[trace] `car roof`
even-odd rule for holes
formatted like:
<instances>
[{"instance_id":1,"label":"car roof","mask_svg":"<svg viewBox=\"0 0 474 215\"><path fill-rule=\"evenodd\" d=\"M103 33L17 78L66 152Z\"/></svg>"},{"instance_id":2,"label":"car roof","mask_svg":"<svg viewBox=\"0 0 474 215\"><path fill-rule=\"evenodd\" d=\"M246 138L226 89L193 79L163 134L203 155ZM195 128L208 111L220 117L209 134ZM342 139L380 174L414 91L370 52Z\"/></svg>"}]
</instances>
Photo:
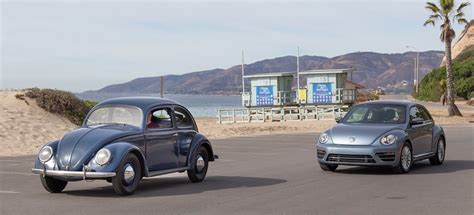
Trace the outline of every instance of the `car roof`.
<instances>
[{"instance_id":1,"label":"car roof","mask_svg":"<svg viewBox=\"0 0 474 215\"><path fill-rule=\"evenodd\" d=\"M160 105L181 105L175 101L167 99L156 97L151 97L147 96L149 97L122 97L110 99L103 101L98 104L98 106L107 105L126 105L135 106L140 108L145 111L149 108L153 106Z\"/></svg>"},{"instance_id":2,"label":"car roof","mask_svg":"<svg viewBox=\"0 0 474 215\"><path fill-rule=\"evenodd\" d=\"M366 104L381 104L398 105L410 106L415 105L420 105L420 104L414 101L410 100L372 100L374 101L363 102L365 103L360 103L361 105Z\"/></svg>"}]
</instances>

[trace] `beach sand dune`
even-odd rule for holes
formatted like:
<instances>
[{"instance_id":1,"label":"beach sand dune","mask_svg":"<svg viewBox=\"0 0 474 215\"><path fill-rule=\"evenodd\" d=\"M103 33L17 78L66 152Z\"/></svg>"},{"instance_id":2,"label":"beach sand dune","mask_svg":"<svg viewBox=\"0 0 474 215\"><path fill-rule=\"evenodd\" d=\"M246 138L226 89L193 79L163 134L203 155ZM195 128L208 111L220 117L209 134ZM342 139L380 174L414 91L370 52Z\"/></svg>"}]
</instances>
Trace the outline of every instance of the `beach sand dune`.
<instances>
[{"instance_id":1,"label":"beach sand dune","mask_svg":"<svg viewBox=\"0 0 474 215\"><path fill-rule=\"evenodd\" d=\"M35 101L30 99L22 100L15 98L15 95L23 92L19 91L0 91L0 156L13 156L18 155L33 154L37 152L41 146L52 140L58 139L67 132L77 127L65 118L55 114L50 113L37 106Z\"/></svg>"},{"instance_id":2,"label":"beach sand dune","mask_svg":"<svg viewBox=\"0 0 474 215\"><path fill-rule=\"evenodd\" d=\"M22 100L15 98L15 95L25 93L21 91L0 91L0 156L16 156L21 155L36 154L40 147L50 141L59 139L67 132L78 127L59 115L50 113L38 107L35 101L30 99ZM235 137L278 134L287 133L294 133L321 132L335 124L334 120L320 120L273 122L257 123L217 124L217 117L205 117L196 119L200 131L210 139L222 139ZM423 103L430 111L435 119L436 123L445 125L450 124L465 124L474 121L474 107L459 104L459 106L465 117L445 117L446 113L446 108L436 103Z\"/></svg>"}]
</instances>

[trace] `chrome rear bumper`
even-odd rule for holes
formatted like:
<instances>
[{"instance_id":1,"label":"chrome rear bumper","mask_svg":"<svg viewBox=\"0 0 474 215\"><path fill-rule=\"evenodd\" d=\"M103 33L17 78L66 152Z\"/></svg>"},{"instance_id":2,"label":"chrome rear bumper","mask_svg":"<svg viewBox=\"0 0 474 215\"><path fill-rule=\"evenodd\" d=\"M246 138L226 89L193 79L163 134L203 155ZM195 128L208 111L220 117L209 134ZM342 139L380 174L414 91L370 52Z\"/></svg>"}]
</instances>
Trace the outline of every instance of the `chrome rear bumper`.
<instances>
[{"instance_id":1,"label":"chrome rear bumper","mask_svg":"<svg viewBox=\"0 0 474 215\"><path fill-rule=\"evenodd\" d=\"M47 176L51 176L70 177L82 177L83 179L104 178L114 177L117 174L114 172L98 172L78 171L73 171L53 170L39 169L33 168L32 171L33 173L40 174Z\"/></svg>"}]
</instances>

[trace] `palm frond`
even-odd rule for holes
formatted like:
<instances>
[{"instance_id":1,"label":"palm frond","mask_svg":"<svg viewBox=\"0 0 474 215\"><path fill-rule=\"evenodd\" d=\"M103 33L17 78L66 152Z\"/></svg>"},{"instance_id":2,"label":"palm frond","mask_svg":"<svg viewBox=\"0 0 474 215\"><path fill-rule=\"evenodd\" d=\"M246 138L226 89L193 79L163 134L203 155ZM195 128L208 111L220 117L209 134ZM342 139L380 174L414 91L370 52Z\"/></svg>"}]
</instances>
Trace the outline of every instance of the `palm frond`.
<instances>
[{"instance_id":1,"label":"palm frond","mask_svg":"<svg viewBox=\"0 0 474 215\"><path fill-rule=\"evenodd\" d=\"M471 4L468 2L464 2L460 4L456 11L457 13L461 13L464 7L466 7Z\"/></svg>"},{"instance_id":2,"label":"palm frond","mask_svg":"<svg viewBox=\"0 0 474 215\"><path fill-rule=\"evenodd\" d=\"M438 20L442 20L442 16L438 14L432 14L434 15L430 15L429 19Z\"/></svg>"},{"instance_id":3,"label":"palm frond","mask_svg":"<svg viewBox=\"0 0 474 215\"><path fill-rule=\"evenodd\" d=\"M428 26L426 25L433 24L431 25L435 26L435 21L431 19L429 19L425 21L423 25L424 26Z\"/></svg>"},{"instance_id":4,"label":"palm frond","mask_svg":"<svg viewBox=\"0 0 474 215\"><path fill-rule=\"evenodd\" d=\"M462 19L457 19L458 24L462 25L463 23L464 25L468 24L468 21L464 18L460 18Z\"/></svg>"},{"instance_id":5,"label":"palm frond","mask_svg":"<svg viewBox=\"0 0 474 215\"><path fill-rule=\"evenodd\" d=\"M426 4L425 8L436 14L439 14L440 12L440 10L436 4L431 2L426 2Z\"/></svg>"}]
</instances>

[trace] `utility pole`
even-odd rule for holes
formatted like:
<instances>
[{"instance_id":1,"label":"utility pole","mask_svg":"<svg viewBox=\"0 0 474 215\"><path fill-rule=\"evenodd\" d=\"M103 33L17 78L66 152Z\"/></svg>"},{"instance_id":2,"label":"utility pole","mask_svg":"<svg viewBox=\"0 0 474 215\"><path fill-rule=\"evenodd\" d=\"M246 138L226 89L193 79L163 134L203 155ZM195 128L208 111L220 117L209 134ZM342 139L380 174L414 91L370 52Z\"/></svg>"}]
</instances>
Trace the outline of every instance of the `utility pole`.
<instances>
[{"instance_id":1,"label":"utility pole","mask_svg":"<svg viewBox=\"0 0 474 215\"><path fill-rule=\"evenodd\" d=\"M163 93L164 85L163 87L164 82L164 78L162 75L160 78L160 95L162 99L163 97Z\"/></svg>"},{"instance_id":2,"label":"utility pole","mask_svg":"<svg viewBox=\"0 0 474 215\"><path fill-rule=\"evenodd\" d=\"M419 53L417 50L416 57L416 78L417 82L416 87L416 94L418 94L419 90L419 81L420 83L419 76Z\"/></svg>"},{"instance_id":3,"label":"utility pole","mask_svg":"<svg viewBox=\"0 0 474 215\"><path fill-rule=\"evenodd\" d=\"M245 91L245 84L244 75L245 71L244 66L245 68L244 63L244 52L242 49L242 64L241 68L242 72L242 95L244 95Z\"/></svg>"},{"instance_id":4,"label":"utility pole","mask_svg":"<svg viewBox=\"0 0 474 215\"><path fill-rule=\"evenodd\" d=\"M296 73L297 77L297 89L296 94L298 103L300 103L299 90L300 92L300 81L299 74L300 70L299 57L299 45L297 48L297 69Z\"/></svg>"},{"instance_id":5,"label":"utility pole","mask_svg":"<svg viewBox=\"0 0 474 215\"><path fill-rule=\"evenodd\" d=\"M406 48L411 48L415 50L416 52L415 64L414 77L414 81L415 93L418 94L419 90L419 51L416 47L410 46L406 46Z\"/></svg>"}]
</instances>

